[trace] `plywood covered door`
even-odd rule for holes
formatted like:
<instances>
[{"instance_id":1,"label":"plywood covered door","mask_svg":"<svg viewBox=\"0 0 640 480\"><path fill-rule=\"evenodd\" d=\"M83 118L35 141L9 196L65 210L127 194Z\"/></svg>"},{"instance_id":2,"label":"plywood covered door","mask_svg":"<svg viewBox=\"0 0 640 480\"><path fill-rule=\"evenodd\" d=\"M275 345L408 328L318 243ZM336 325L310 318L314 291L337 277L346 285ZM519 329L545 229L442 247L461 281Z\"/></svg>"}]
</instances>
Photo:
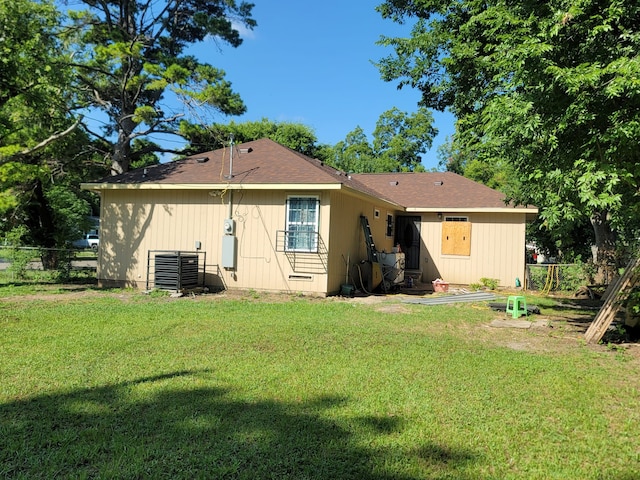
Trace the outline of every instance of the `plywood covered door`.
<instances>
[{"instance_id":1,"label":"plywood covered door","mask_svg":"<svg viewBox=\"0 0 640 480\"><path fill-rule=\"evenodd\" d=\"M420 246L421 242L420 233L420 228L421 216L398 216L396 220L395 243L400 245L401 250L405 253L405 268L408 270L419 270L420 266Z\"/></svg>"}]
</instances>

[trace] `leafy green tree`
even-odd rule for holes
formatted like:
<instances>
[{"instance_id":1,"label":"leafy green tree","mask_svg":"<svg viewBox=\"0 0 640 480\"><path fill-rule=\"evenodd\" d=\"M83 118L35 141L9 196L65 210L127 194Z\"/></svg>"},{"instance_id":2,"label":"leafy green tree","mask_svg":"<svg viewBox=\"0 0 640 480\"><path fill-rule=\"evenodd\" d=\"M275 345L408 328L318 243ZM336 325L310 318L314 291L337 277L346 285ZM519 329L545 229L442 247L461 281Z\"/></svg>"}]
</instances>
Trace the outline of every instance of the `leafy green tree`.
<instances>
[{"instance_id":1,"label":"leafy green tree","mask_svg":"<svg viewBox=\"0 0 640 480\"><path fill-rule=\"evenodd\" d=\"M265 118L259 121L252 121L240 123L216 124L209 126L198 125L184 121L180 124L180 132L183 137L189 140L188 153L195 153L218 148L229 144L231 137L237 144L262 138L269 138L302 154L319 159L343 171L355 172L417 171L423 169L420 160L420 154L425 152L430 147L436 131L432 126L432 115L425 109L420 109L415 113L409 115L394 108L382 114L378 120L371 144L361 127L357 127L334 146L318 144L316 135L310 127L297 123L273 121Z\"/></svg>"},{"instance_id":2,"label":"leafy green tree","mask_svg":"<svg viewBox=\"0 0 640 480\"><path fill-rule=\"evenodd\" d=\"M235 143L242 143L263 138L268 138L298 152L315 158L318 154L317 137L311 128L302 124L290 122L279 122L264 118L259 121L237 122L232 121L227 124L214 124L210 126L198 125L183 121L180 126L181 135L189 141L188 152L193 154L205 151L221 148L229 144L232 137Z\"/></svg>"},{"instance_id":3,"label":"leafy green tree","mask_svg":"<svg viewBox=\"0 0 640 480\"><path fill-rule=\"evenodd\" d=\"M78 123L69 114L69 92L70 70L67 66L66 53L56 34L60 19L58 12L52 2L44 0L37 2L26 0L0 0L0 120L0 164L15 161L37 153L56 140L72 132Z\"/></svg>"},{"instance_id":4,"label":"leafy green tree","mask_svg":"<svg viewBox=\"0 0 640 480\"><path fill-rule=\"evenodd\" d=\"M429 0L422 2L387 0L377 8L382 16L400 22L411 20L413 24L410 38L383 38L381 42L394 48L394 54L380 61L379 67L384 79L421 90L421 105L439 109L449 108L458 118L455 146L466 158L492 166L506 160L512 167L517 183L509 194L515 201L539 205L544 223L548 228L591 222L600 265L615 261L616 233L625 234L627 239L637 238L639 161L640 121L640 57L640 4L631 0L585 0L577 3L567 0L552 3L457 0Z\"/></svg>"},{"instance_id":5,"label":"leafy green tree","mask_svg":"<svg viewBox=\"0 0 640 480\"><path fill-rule=\"evenodd\" d=\"M431 113L422 107L412 114L407 114L394 107L380 115L373 133L373 140L371 144L362 128L358 127L348 134L344 141L338 142L333 149L333 154L327 156L328 163L347 172L362 173L405 171L424 171L420 155L424 153L431 147L433 139L438 132L432 127L433 119Z\"/></svg>"},{"instance_id":6,"label":"leafy green tree","mask_svg":"<svg viewBox=\"0 0 640 480\"><path fill-rule=\"evenodd\" d=\"M467 162L463 152L454 146L452 138L447 136L444 143L443 143L437 148L438 169L449 171L460 175L464 175L464 168Z\"/></svg>"},{"instance_id":7,"label":"leafy green tree","mask_svg":"<svg viewBox=\"0 0 640 480\"><path fill-rule=\"evenodd\" d=\"M85 146L89 141L82 131L76 131L44 149L37 155L23 156L20 162L16 161L7 162L0 167L0 188L3 193L3 198L12 197L12 201L0 204L0 231L24 245L42 247L42 262L46 268L57 268L60 257L60 250L68 247L70 240L75 239L90 228L87 216L98 213L98 201L94 194L80 190L79 186L82 179L104 175L106 170ZM9 235L15 231L19 231L21 235Z\"/></svg>"},{"instance_id":8,"label":"leafy green tree","mask_svg":"<svg viewBox=\"0 0 640 480\"><path fill-rule=\"evenodd\" d=\"M421 163L421 155L427 152L431 148L433 139L438 132L433 126L433 116L426 108L420 108L412 114L407 114L394 107L380 115L373 133L373 147L377 157L375 170L379 172L396 171L423 171L424 168Z\"/></svg>"},{"instance_id":9,"label":"leafy green tree","mask_svg":"<svg viewBox=\"0 0 640 480\"><path fill-rule=\"evenodd\" d=\"M81 0L87 8L81 11L71 11L68 40L75 46L74 65L78 72L78 87L81 91L83 104L107 115L108 121L102 132L91 131L105 143L114 143L110 153L111 169L114 174L127 171L132 163L150 152L163 150L151 143L137 150L132 147L133 140L145 138L152 134L179 134L178 123L186 113L171 110L165 101L167 94L183 101L186 110L203 107L231 115L244 113L245 107L239 95L232 90L230 82L224 79L224 72L187 54L188 47L209 38L213 42L221 41L236 48L243 41L234 25L239 24L251 29L257 24L251 17L252 4L230 0L168 0L143 2L136 0Z\"/></svg>"},{"instance_id":10,"label":"leafy green tree","mask_svg":"<svg viewBox=\"0 0 640 480\"><path fill-rule=\"evenodd\" d=\"M0 36L2 40L0 62L0 231L5 238L28 245L43 247L42 259L46 267L57 267L58 255L56 248L62 247L75 235L79 234L91 207L89 194L79 191L78 185L83 172L96 168L96 164L84 165L88 152L83 150L88 141L87 136L77 128L79 119L73 116L74 97L71 85L72 71L69 66L70 53L61 42L58 34L61 18L53 3L48 1L0 0Z\"/></svg>"},{"instance_id":11,"label":"leafy green tree","mask_svg":"<svg viewBox=\"0 0 640 480\"><path fill-rule=\"evenodd\" d=\"M513 190L517 184L517 177L514 176L513 170L513 166L501 158L494 158L491 162L465 156L465 152L459 149L453 140L449 138L438 148L437 156L439 160L439 167L466 177L495 189L503 191L507 193Z\"/></svg>"},{"instance_id":12,"label":"leafy green tree","mask_svg":"<svg viewBox=\"0 0 640 480\"><path fill-rule=\"evenodd\" d=\"M352 131L348 133L344 140L337 143L333 148L332 156L329 159L329 164L343 171L353 173L361 173L374 171L372 167L375 161L375 156L374 151L363 129L358 126Z\"/></svg>"}]
</instances>

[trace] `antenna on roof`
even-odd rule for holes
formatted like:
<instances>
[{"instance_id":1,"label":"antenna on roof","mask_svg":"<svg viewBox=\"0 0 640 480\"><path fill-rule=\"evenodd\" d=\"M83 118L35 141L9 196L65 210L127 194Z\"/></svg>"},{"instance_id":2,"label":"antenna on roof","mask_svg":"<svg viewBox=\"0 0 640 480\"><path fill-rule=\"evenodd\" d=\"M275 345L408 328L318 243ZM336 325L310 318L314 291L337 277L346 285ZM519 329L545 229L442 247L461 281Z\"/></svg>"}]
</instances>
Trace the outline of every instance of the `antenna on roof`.
<instances>
[{"instance_id":1,"label":"antenna on roof","mask_svg":"<svg viewBox=\"0 0 640 480\"><path fill-rule=\"evenodd\" d=\"M225 178L229 179L233 178L233 142L234 138L233 134L230 134L230 158L229 169L229 173Z\"/></svg>"}]
</instances>

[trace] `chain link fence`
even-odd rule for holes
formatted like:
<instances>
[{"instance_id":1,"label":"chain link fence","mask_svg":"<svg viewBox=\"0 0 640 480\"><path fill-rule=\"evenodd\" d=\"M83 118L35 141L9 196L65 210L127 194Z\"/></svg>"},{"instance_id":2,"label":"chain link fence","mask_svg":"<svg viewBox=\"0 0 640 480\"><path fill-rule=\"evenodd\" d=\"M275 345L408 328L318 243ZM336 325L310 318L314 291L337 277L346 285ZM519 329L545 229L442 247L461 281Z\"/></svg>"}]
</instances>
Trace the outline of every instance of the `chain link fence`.
<instances>
[{"instance_id":1,"label":"chain link fence","mask_svg":"<svg viewBox=\"0 0 640 480\"><path fill-rule=\"evenodd\" d=\"M560 291L567 292L576 291L579 287L590 284L590 276L586 269L584 264L526 264L525 290L535 290L547 293L553 291Z\"/></svg>"},{"instance_id":2,"label":"chain link fence","mask_svg":"<svg viewBox=\"0 0 640 480\"><path fill-rule=\"evenodd\" d=\"M21 247L5 246L0 248L0 280L5 282L28 281L51 281L55 282L66 281L91 281L96 279L97 253L92 250L42 248L38 247Z\"/></svg>"}]
</instances>

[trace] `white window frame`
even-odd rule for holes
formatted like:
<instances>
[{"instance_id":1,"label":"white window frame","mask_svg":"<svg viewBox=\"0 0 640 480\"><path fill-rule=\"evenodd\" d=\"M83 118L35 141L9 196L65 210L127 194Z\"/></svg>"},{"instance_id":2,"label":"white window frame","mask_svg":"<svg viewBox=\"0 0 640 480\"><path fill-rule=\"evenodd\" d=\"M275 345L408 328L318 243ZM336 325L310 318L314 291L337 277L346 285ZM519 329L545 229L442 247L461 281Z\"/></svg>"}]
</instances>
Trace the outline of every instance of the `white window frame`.
<instances>
[{"instance_id":1,"label":"white window frame","mask_svg":"<svg viewBox=\"0 0 640 480\"><path fill-rule=\"evenodd\" d=\"M286 232L285 247L285 251L294 252L317 253L318 249L319 218L320 208L320 198L317 196L301 195L288 195L286 205L286 211L285 228ZM292 203L295 201L301 201L308 202L308 205L302 205L292 209ZM304 235L296 236L296 231ZM311 207L313 205L313 209L304 207ZM295 211L299 211L297 216Z\"/></svg>"}]
</instances>

